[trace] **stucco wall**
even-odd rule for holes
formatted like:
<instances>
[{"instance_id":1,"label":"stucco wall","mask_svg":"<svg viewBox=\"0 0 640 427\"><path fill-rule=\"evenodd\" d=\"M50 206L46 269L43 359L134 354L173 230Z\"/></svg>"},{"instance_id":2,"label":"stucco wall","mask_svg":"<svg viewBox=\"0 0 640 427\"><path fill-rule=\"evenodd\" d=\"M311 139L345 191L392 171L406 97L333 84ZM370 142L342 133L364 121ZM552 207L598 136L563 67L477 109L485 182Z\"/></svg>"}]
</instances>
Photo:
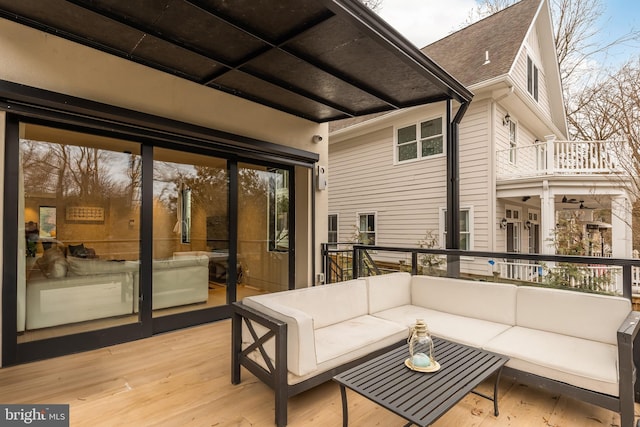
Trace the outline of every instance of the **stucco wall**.
<instances>
[{"instance_id":1,"label":"stucco wall","mask_svg":"<svg viewBox=\"0 0 640 427\"><path fill-rule=\"evenodd\" d=\"M327 141L327 124L319 124L248 101L87 47L0 18L0 79L18 83L198 125L239 135L318 153L320 157L318 164L327 165L327 143L312 143L312 135L319 134ZM319 244L326 239L327 191L316 192L316 208L317 218L321 218L315 231L311 230L311 208L297 210L306 217L306 232L299 231L305 220L300 214L297 220L298 231L296 244L302 254L308 255L311 235L315 232L319 255ZM298 263L296 285L311 284L311 262ZM302 179L297 186L297 200L305 200L310 205L309 180ZM316 264L318 272L320 263L318 258ZM0 140L4 146L4 136Z\"/></svg>"}]
</instances>

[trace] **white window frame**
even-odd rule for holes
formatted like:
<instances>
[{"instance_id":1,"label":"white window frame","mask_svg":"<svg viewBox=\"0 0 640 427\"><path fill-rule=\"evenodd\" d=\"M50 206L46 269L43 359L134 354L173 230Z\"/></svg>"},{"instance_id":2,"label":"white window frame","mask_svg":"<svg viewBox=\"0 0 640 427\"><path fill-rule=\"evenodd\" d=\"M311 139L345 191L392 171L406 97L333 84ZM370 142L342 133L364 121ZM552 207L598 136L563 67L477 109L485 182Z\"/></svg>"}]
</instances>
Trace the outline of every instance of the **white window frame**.
<instances>
[{"instance_id":1,"label":"white window frame","mask_svg":"<svg viewBox=\"0 0 640 427\"><path fill-rule=\"evenodd\" d=\"M394 152L394 164L404 164L422 160L444 157L446 154L446 147L447 129L446 122L443 115L438 115L426 118L417 122L403 124L394 126L393 148ZM416 138L415 140L403 143L403 145L416 144L416 157L408 159L402 160L399 159L399 153L398 132L402 129L407 128L413 126L416 132ZM422 123L427 122L440 119L442 128L442 133L424 138L419 133ZM438 137L442 137L442 152L436 154L424 156L422 154L422 146L423 142L437 138Z\"/></svg>"},{"instance_id":2,"label":"white window frame","mask_svg":"<svg viewBox=\"0 0 640 427\"><path fill-rule=\"evenodd\" d=\"M533 58L531 55L527 55L527 70L526 74L527 78L527 91L532 97L537 103L539 99L539 91L540 69L537 62Z\"/></svg>"},{"instance_id":3,"label":"white window frame","mask_svg":"<svg viewBox=\"0 0 640 427\"><path fill-rule=\"evenodd\" d=\"M373 216L374 226L373 235L374 233L374 242L369 242L368 245L377 245L378 239L377 241L378 235L378 217L377 212L373 211L365 211L361 212L356 212L356 228L358 231L358 243L363 244L360 240L360 235L363 233L360 229L360 220L361 216L365 215L369 216ZM366 233L370 233L369 231Z\"/></svg>"},{"instance_id":4,"label":"white window frame","mask_svg":"<svg viewBox=\"0 0 640 427\"><path fill-rule=\"evenodd\" d=\"M474 250L474 210L473 206L465 206L460 208L460 212L468 212L468 220L469 230L465 232L461 232L460 234L467 234L468 248L459 248L462 250ZM441 248L446 248L446 207L441 207L439 210L439 235L441 240L439 244Z\"/></svg>"}]
</instances>

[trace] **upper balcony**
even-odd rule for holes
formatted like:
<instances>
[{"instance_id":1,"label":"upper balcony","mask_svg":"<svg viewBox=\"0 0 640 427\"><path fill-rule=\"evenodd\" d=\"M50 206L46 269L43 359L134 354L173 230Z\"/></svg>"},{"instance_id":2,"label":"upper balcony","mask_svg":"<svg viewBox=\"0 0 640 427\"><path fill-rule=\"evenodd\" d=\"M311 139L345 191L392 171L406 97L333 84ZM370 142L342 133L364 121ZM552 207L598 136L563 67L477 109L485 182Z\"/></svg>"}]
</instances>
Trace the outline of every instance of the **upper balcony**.
<instances>
[{"instance_id":1,"label":"upper balcony","mask_svg":"<svg viewBox=\"0 0 640 427\"><path fill-rule=\"evenodd\" d=\"M549 140L529 145L496 151L496 172L498 181L534 177L595 175L625 174L623 159L629 157L625 155L625 145L623 141L568 141Z\"/></svg>"}]
</instances>

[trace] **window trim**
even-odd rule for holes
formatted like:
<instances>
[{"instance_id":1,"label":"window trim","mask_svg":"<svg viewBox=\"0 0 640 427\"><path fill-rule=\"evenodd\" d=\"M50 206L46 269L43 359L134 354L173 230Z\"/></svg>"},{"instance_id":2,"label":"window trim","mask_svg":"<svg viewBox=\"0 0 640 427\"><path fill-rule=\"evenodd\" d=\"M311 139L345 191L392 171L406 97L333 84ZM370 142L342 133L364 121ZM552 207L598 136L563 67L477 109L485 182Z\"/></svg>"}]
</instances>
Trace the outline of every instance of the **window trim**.
<instances>
[{"instance_id":1,"label":"window trim","mask_svg":"<svg viewBox=\"0 0 640 427\"><path fill-rule=\"evenodd\" d=\"M408 122L400 125L394 125L393 132L393 141L394 165L405 164L430 159L445 157L446 153L447 128L445 118L443 114L437 114L432 116L412 122ZM419 135L420 125L425 122L432 121L440 118L442 126L442 133L440 134L442 138L442 153L426 156L422 156L422 142L423 138ZM399 158L398 130L411 126L415 127L416 133L416 158L401 160ZM432 139L438 136L432 136L427 139Z\"/></svg>"}]
</instances>

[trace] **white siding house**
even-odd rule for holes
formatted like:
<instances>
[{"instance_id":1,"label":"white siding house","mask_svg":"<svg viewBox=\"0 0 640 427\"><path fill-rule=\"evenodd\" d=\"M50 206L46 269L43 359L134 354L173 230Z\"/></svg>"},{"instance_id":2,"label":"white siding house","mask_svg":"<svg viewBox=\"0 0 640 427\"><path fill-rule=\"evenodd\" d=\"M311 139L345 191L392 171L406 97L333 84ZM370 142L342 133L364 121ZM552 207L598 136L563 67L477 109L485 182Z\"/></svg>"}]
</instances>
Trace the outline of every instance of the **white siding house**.
<instances>
[{"instance_id":1,"label":"white siding house","mask_svg":"<svg viewBox=\"0 0 640 427\"><path fill-rule=\"evenodd\" d=\"M616 207L630 205L631 197L622 187L614 170L601 163L595 165L597 154L607 150L601 144L594 148L592 143L566 142L567 129L558 64L554 46L548 0L524 0L426 47L422 50L474 92L474 98L460 123L460 177L461 249L503 252L554 253L553 237L559 211L572 210L583 222L603 225L599 231L604 244L590 255L601 255L605 246L616 257L631 257L630 209ZM438 247L444 247L444 216L446 205L446 143L441 151L433 150L432 133L428 128L433 120L446 119L445 102L411 108L363 120L335 122L329 129L329 212L338 217L337 242L354 242L354 232L360 228L360 214L374 213L375 243L381 246L416 247L428 232L438 237ZM484 274L492 270L486 261L466 259L461 266L468 272Z\"/></svg>"}]
</instances>

